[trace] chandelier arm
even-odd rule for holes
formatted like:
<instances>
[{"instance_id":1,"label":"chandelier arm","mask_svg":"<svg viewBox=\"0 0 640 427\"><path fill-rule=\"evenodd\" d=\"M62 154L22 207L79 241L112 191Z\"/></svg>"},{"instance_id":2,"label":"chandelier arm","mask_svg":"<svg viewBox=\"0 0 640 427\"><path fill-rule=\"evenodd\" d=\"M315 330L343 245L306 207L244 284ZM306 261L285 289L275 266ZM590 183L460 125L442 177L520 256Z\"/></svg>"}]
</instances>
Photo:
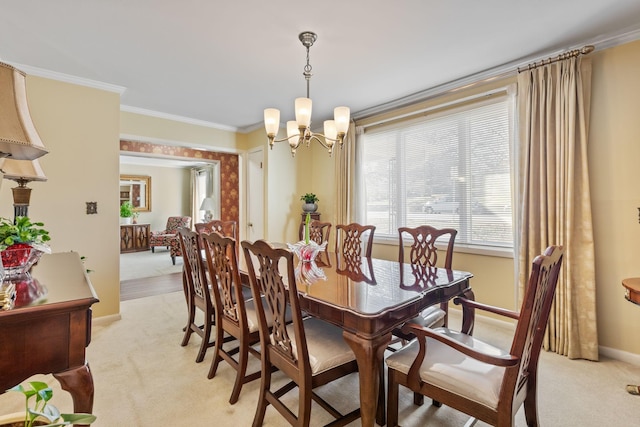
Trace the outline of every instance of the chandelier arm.
<instances>
[{"instance_id":1,"label":"chandelier arm","mask_svg":"<svg viewBox=\"0 0 640 427\"><path fill-rule=\"evenodd\" d=\"M309 140L309 141L314 140L316 141L326 149L329 150L333 145L334 144L329 145L325 142L327 141L322 141L324 140L318 137L321 136L327 140L331 140L331 138L326 138L324 135L320 134L314 134L316 133L312 134Z\"/></svg>"}]
</instances>

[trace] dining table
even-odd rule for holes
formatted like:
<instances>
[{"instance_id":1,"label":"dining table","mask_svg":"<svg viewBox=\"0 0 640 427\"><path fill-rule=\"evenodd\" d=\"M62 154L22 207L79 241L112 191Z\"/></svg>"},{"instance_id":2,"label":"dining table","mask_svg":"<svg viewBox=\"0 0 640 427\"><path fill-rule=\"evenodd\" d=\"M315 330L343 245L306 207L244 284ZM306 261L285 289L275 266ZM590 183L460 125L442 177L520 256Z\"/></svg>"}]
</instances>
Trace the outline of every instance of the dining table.
<instances>
[{"instance_id":1,"label":"dining table","mask_svg":"<svg viewBox=\"0 0 640 427\"><path fill-rule=\"evenodd\" d=\"M392 338L392 331L417 315L427 307L446 302L457 296L474 299L470 283L472 273L441 268L431 268L382 259L365 257L344 257L333 253L321 252L314 262L299 261L295 269L296 282L301 309L307 314L324 320L343 329L343 337L355 354L359 370L359 381L361 424L365 426L385 425L385 398L383 369L384 353ZM473 312L463 312L463 323L472 330L473 324Z\"/></svg>"}]
</instances>

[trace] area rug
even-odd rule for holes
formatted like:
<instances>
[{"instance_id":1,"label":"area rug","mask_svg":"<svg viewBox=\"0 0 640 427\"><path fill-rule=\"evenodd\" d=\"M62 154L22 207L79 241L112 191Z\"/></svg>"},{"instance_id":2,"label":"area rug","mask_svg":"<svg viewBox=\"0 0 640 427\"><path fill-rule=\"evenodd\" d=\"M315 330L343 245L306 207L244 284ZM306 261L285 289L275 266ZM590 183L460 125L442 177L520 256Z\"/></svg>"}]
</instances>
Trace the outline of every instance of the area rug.
<instances>
[{"instance_id":1,"label":"area rug","mask_svg":"<svg viewBox=\"0 0 640 427\"><path fill-rule=\"evenodd\" d=\"M176 257L176 265L172 263L169 250L157 247L154 254L150 251L135 252L120 254L120 280L126 280L165 275L182 271L183 263L182 257Z\"/></svg>"}]
</instances>

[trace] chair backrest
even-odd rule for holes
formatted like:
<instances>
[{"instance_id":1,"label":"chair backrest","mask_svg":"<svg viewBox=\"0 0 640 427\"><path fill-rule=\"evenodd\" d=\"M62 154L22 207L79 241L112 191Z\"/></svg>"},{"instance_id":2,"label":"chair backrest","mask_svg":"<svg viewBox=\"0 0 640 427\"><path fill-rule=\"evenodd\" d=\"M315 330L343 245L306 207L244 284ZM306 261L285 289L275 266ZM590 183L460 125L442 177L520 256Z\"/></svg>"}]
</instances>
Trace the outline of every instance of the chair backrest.
<instances>
[{"instance_id":1,"label":"chair backrest","mask_svg":"<svg viewBox=\"0 0 640 427\"><path fill-rule=\"evenodd\" d=\"M191 217L187 216L172 216L168 218L166 228L166 234L176 234L179 228L190 228L191 222Z\"/></svg>"},{"instance_id":2,"label":"chair backrest","mask_svg":"<svg viewBox=\"0 0 640 427\"><path fill-rule=\"evenodd\" d=\"M207 265L213 282L219 286L212 286L216 311L219 315L244 328L247 323L244 298L242 292L238 265L235 239L223 236L220 232L214 231L210 233L201 234L204 252L206 253Z\"/></svg>"},{"instance_id":3,"label":"chair backrest","mask_svg":"<svg viewBox=\"0 0 640 427\"><path fill-rule=\"evenodd\" d=\"M237 240L237 225L235 221L214 220L204 223L197 223L194 225L196 232L200 233L204 233L208 234L214 231L218 232L223 236L233 238L231 239Z\"/></svg>"},{"instance_id":4,"label":"chair backrest","mask_svg":"<svg viewBox=\"0 0 640 427\"><path fill-rule=\"evenodd\" d=\"M518 370L508 369L504 379L500 400L508 401L525 387L528 379L536 377L538 360L559 276L560 267L562 263L564 250L562 246L549 246L542 255L537 256L532 263L532 268L523 301L511 348L511 354L519 357L521 361Z\"/></svg>"},{"instance_id":5,"label":"chair backrest","mask_svg":"<svg viewBox=\"0 0 640 427\"><path fill-rule=\"evenodd\" d=\"M201 303L212 305L208 283L204 266L202 262L201 253L201 245L199 235L195 232L187 228L183 227L178 229L178 234L184 262L184 267L188 289L192 297Z\"/></svg>"},{"instance_id":6,"label":"chair backrest","mask_svg":"<svg viewBox=\"0 0 640 427\"><path fill-rule=\"evenodd\" d=\"M316 242L317 244L321 244L325 241L328 242L332 225L330 222L322 222L318 220L312 220L309 224L309 236L310 240ZM304 240L304 223L302 223L299 230L299 240Z\"/></svg>"},{"instance_id":7,"label":"chair backrest","mask_svg":"<svg viewBox=\"0 0 640 427\"><path fill-rule=\"evenodd\" d=\"M348 258L358 258L362 256L370 257L372 252L373 238L376 227L372 225L361 225L356 223L352 223L347 225L340 224L336 225L336 239L335 252Z\"/></svg>"},{"instance_id":8,"label":"chair backrest","mask_svg":"<svg viewBox=\"0 0 640 427\"><path fill-rule=\"evenodd\" d=\"M440 244L446 244L445 258L443 268L451 269L453 252L455 239L457 234L457 230L450 228L438 229L428 225L422 225L414 228L406 227L402 227L398 228L399 238L399 262L404 263L404 239L405 235L411 236L412 240L410 246L408 263L425 268L430 268L435 267L438 260L438 249L436 245L438 239Z\"/></svg>"},{"instance_id":9,"label":"chair backrest","mask_svg":"<svg viewBox=\"0 0 640 427\"><path fill-rule=\"evenodd\" d=\"M294 259L292 251L282 248L274 248L267 241L259 240L252 244L246 240L241 243L246 260L252 294L258 314L258 322L260 326L261 354L272 364L280 369L293 378L299 377L301 373L311 375L311 367L309 362L307 345L297 291L294 269ZM293 321L294 339L296 344L294 349L287 327L287 304L289 304ZM267 315L273 320L271 333L267 322ZM280 260L284 260L282 274L279 268ZM260 295L265 295L263 300Z\"/></svg>"}]
</instances>

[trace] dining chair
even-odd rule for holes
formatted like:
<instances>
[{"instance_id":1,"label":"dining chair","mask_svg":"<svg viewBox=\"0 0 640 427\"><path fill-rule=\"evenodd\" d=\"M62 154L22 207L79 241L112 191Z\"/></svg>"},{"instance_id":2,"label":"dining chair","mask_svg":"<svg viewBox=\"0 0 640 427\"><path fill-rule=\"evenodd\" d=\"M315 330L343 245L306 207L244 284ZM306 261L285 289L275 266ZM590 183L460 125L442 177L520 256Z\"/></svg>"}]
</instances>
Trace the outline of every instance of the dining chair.
<instances>
[{"instance_id":1,"label":"dining chair","mask_svg":"<svg viewBox=\"0 0 640 427\"><path fill-rule=\"evenodd\" d=\"M317 220L312 220L309 224L309 236L310 240L316 242L317 244L321 244L326 241L329 242L330 233L332 225L330 222L324 222ZM300 224L299 231L299 240L304 240L304 222Z\"/></svg>"},{"instance_id":2,"label":"dining chair","mask_svg":"<svg viewBox=\"0 0 640 427\"><path fill-rule=\"evenodd\" d=\"M409 251L407 263L411 265L413 278L411 287L416 286L428 286L429 281L437 266L439 253L444 255L443 267L450 270L452 266L453 251L457 230L450 228L438 229L428 225L423 225L416 227L398 227L399 241L399 252L398 259L400 264L405 263L405 237L410 239ZM448 302L444 302L438 306L432 306L425 309L417 316L408 322L416 323L426 327L435 327L448 326ZM392 334L404 340L409 340L415 338L411 335L404 334L400 328L396 328ZM438 249L437 244L445 246L444 253ZM401 287L405 286L406 277L402 276Z\"/></svg>"},{"instance_id":3,"label":"dining chair","mask_svg":"<svg viewBox=\"0 0 640 427\"><path fill-rule=\"evenodd\" d=\"M371 257L373 243L373 239L376 227L372 225L361 225L357 223L351 223L346 225L342 224L336 225L336 236L335 253L342 255L348 258L358 258L362 256Z\"/></svg>"},{"instance_id":4,"label":"dining chair","mask_svg":"<svg viewBox=\"0 0 640 427\"><path fill-rule=\"evenodd\" d=\"M236 378L229 402L233 404L237 402L243 385L244 384L260 378L260 370L247 375L249 353L260 359L260 353L252 347L260 341L258 326L258 320L253 300L246 300L243 295L238 264L235 239L224 236L216 231L209 233L202 233L201 237L212 284L218 284L211 287L213 296L215 312L215 325L216 337L221 337L225 334L237 340L238 346L224 350L221 339L217 339L214 348L214 355L208 375L209 380L216 375L219 362L223 360L236 370Z\"/></svg>"},{"instance_id":5,"label":"dining chair","mask_svg":"<svg viewBox=\"0 0 640 427\"><path fill-rule=\"evenodd\" d=\"M388 385L387 426L398 426L398 404L399 384L430 397L437 403L446 405L493 426L513 426L515 414L523 404L527 425L538 426L537 405L537 369L540 352L558 279L564 251L561 246L550 246L532 261L532 268L519 313L458 297L453 301L472 311L481 310L517 320L514 336L509 350L504 350L470 336L470 330L458 332L445 328L430 329L420 325L407 323L403 328L418 338L385 359L388 369Z\"/></svg>"},{"instance_id":6,"label":"dining chair","mask_svg":"<svg viewBox=\"0 0 640 427\"><path fill-rule=\"evenodd\" d=\"M309 426L312 399L337 419L330 425L345 425L360 417L360 408L345 415L341 414L325 400L314 392L315 388L357 371L358 367L353 352L343 339L341 329L316 318L302 316L294 274L294 257L292 252L283 248L275 248L262 239L252 243L243 240L242 246L247 264L250 285L257 309L260 334L261 362L262 374L257 408L253 423L254 427L262 425L268 405L272 405L292 426ZM298 414L293 413L280 398L298 386ZM271 390L272 382L271 376L272 366L290 378L290 382L275 390ZM287 324L285 316L287 306L291 309L292 323ZM272 318L272 330L268 328L267 315Z\"/></svg>"},{"instance_id":7,"label":"dining chair","mask_svg":"<svg viewBox=\"0 0 640 427\"><path fill-rule=\"evenodd\" d=\"M206 233L210 233L216 231L222 235L237 240L237 225L236 221L231 221L214 220L204 223L197 223L193 226L198 234Z\"/></svg>"},{"instance_id":8,"label":"dining chair","mask_svg":"<svg viewBox=\"0 0 640 427\"><path fill-rule=\"evenodd\" d=\"M211 335L212 327L215 321L215 311L202 260L200 239L197 233L186 228L179 228L178 235L184 260L183 279L188 310L188 318L184 336L181 345L186 347L193 332L203 338L196 359L198 363L203 360L207 349L215 345L215 341L211 342ZM196 322L196 309L202 310L204 317L203 325L199 326Z\"/></svg>"}]
</instances>

